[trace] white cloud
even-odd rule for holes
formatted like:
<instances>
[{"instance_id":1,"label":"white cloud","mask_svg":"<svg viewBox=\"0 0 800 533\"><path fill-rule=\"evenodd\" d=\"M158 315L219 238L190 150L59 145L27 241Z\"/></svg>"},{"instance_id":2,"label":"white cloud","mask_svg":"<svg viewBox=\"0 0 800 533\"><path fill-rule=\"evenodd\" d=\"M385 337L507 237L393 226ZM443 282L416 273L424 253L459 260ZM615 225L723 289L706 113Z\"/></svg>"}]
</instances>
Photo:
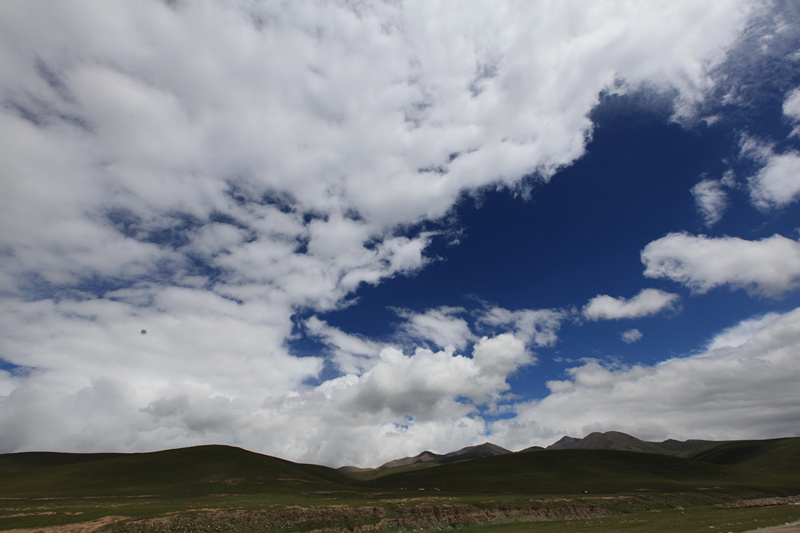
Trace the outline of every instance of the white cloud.
<instances>
[{"instance_id":1,"label":"white cloud","mask_svg":"<svg viewBox=\"0 0 800 533\"><path fill-rule=\"evenodd\" d=\"M451 347L439 352L418 348L412 356L407 356L395 348L385 348L380 355L380 362L360 377L358 385L348 397L347 408L355 412L379 412L385 410L396 416L408 416L425 420L438 419L446 416L464 416L472 409L471 405L458 402L459 397L467 398L476 404L482 404L499 399L499 395L510 387L505 379L521 365L530 363L531 359L522 342L508 333L492 338L484 337L474 346L472 358L456 355Z\"/></svg>"},{"instance_id":2,"label":"white cloud","mask_svg":"<svg viewBox=\"0 0 800 533\"><path fill-rule=\"evenodd\" d=\"M755 333L768 327L781 316L776 313L768 313L766 315L745 320L734 326L726 329L716 335L709 343L706 349L712 351L727 348L737 348L745 344Z\"/></svg>"},{"instance_id":3,"label":"white cloud","mask_svg":"<svg viewBox=\"0 0 800 533\"><path fill-rule=\"evenodd\" d=\"M449 346L462 350L475 338L466 320L458 316L465 311L461 308L444 306L418 313L400 309L396 310L397 314L406 321L400 327L412 343L419 343L432 342L436 347L443 348Z\"/></svg>"},{"instance_id":4,"label":"white cloud","mask_svg":"<svg viewBox=\"0 0 800 533\"><path fill-rule=\"evenodd\" d=\"M583 316L590 320L607 320L627 318L636 318L656 314L668 309L673 309L679 299L678 295L655 289L644 289L631 299L617 298L606 295L599 295L591 299L583 308Z\"/></svg>"},{"instance_id":5,"label":"white cloud","mask_svg":"<svg viewBox=\"0 0 800 533\"><path fill-rule=\"evenodd\" d=\"M720 62L747 22L750 5L721 1L705 6L689 0L658 5L619 3L516 4L407 2L392 4L189 2L172 7L164 2L0 2L0 120L3 193L0 197L1 308L0 341L4 360L30 371L0 374L0 449L141 450L216 441L309 461L372 460L371 448L390 458L441 436L443 445L471 444L486 428L453 394L491 402L505 391L505 373L532 359L518 344L551 345L555 340L560 316L526 312L498 318L518 335L479 340L472 359L444 352L374 355L375 345L310 320L309 329L335 348L332 358L346 373L312 390L306 381L321 376L322 357L296 357L288 349L297 310L325 311L341 307L359 286L419 271L432 234L414 230L416 223L445 216L461 193L500 183L514 187L526 174L544 179L582 155L591 124L588 116L604 90L628 91L645 86L674 93L680 110L701 100L713 83L707 72ZM370 398L387 409L339 417L340 409ZM453 330L433 342L463 343L465 331L452 319ZM410 378L409 387L390 394L385 376ZM420 422L396 419L405 401Z\"/></svg>"},{"instance_id":6,"label":"white cloud","mask_svg":"<svg viewBox=\"0 0 800 533\"><path fill-rule=\"evenodd\" d=\"M64 449L65 440L71 449L151 449L166 446L181 446L204 441L231 442L250 448L264 448L289 459L327 463L372 465L426 448L451 451L486 436L483 420L472 417L476 406L498 402L509 388L507 378L521 366L533 361L523 342L508 333L491 338L485 337L476 342L471 358L455 354L451 348L437 352L419 348L410 356L391 346L383 349L370 369L359 376L352 374L324 382L316 388L279 393L279 387L266 394L264 401L215 395L206 384L209 378L199 380L189 371L180 387L163 381L142 386L136 368L128 369L125 380L104 378L87 382L72 392L55 372L47 372L36 381L22 384L0 400L0 449L9 450L34 442L49 449ZM144 336L135 331L134 340L149 343L157 327ZM99 423L107 430L100 433L89 430L89 425ZM164 373L169 375L172 362L163 361ZM232 364L229 356L220 360L220 364ZM221 373L231 372L222 366L215 370ZM262 376L252 376L256 387Z\"/></svg>"},{"instance_id":7,"label":"white cloud","mask_svg":"<svg viewBox=\"0 0 800 533\"><path fill-rule=\"evenodd\" d=\"M742 288L753 294L776 297L795 289L800 283L800 243L777 234L757 241L750 241L734 237L711 238L703 235L695 236L684 233L673 233L646 245L641 255L645 268L644 276L655 278L666 278L682 283L698 293L703 293L715 287L727 285L734 289Z\"/></svg>"},{"instance_id":8,"label":"white cloud","mask_svg":"<svg viewBox=\"0 0 800 533\"><path fill-rule=\"evenodd\" d=\"M621 339L627 344L631 344L637 342L642 339L643 335L641 331L635 328L633 329L627 330L621 334Z\"/></svg>"},{"instance_id":9,"label":"white cloud","mask_svg":"<svg viewBox=\"0 0 800 533\"><path fill-rule=\"evenodd\" d=\"M727 206L727 196L720 181L710 180L703 180L695 185L691 190L699 210L703 217L706 226L710 227L720 221L724 211Z\"/></svg>"},{"instance_id":10,"label":"white cloud","mask_svg":"<svg viewBox=\"0 0 800 533\"><path fill-rule=\"evenodd\" d=\"M795 201L800 193L800 153L791 149L783 153L777 153L774 145L744 134L740 141L740 150L742 155L751 159L760 165L760 169L747 180L752 204L762 211L766 211L783 208Z\"/></svg>"},{"instance_id":11,"label":"white cloud","mask_svg":"<svg viewBox=\"0 0 800 533\"><path fill-rule=\"evenodd\" d=\"M800 308L783 315L749 320L722 333L721 337L730 337L732 329L738 330L736 345L714 340L706 351L695 356L671 359L654 366L640 365L627 366L606 364L592 359L567 371L567 380L548 382L551 393L544 399L518 407L518 418L493 423L494 441L516 450L535 444L547 444L564 435L583 436L593 431L620 430L644 439L661 440L667 438L735 439L797 436L800 407L797 402L797 387L800 371L796 356L800 343Z\"/></svg>"},{"instance_id":12,"label":"white cloud","mask_svg":"<svg viewBox=\"0 0 800 533\"><path fill-rule=\"evenodd\" d=\"M359 374L373 366L378 355L384 346L379 343L354 335L350 335L337 328L332 327L325 322L316 317L311 317L304 323L310 335L319 338L328 346L333 349L332 359L342 372L346 374Z\"/></svg>"},{"instance_id":13,"label":"white cloud","mask_svg":"<svg viewBox=\"0 0 800 533\"><path fill-rule=\"evenodd\" d=\"M487 325L493 327L500 327L511 328L517 337L536 346L552 346L559 340L557 335L563 321L568 315L568 311L551 309L525 309L513 311L496 306L486 309L481 313L478 319L479 324Z\"/></svg>"},{"instance_id":14,"label":"white cloud","mask_svg":"<svg viewBox=\"0 0 800 533\"><path fill-rule=\"evenodd\" d=\"M752 202L758 207L765 210L784 207L797 200L800 190L800 153L793 151L782 154L771 154L764 167L759 170L757 174L749 180Z\"/></svg>"},{"instance_id":15,"label":"white cloud","mask_svg":"<svg viewBox=\"0 0 800 533\"><path fill-rule=\"evenodd\" d=\"M783 104L783 112L785 116L789 117L791 121L796 125L791 135L793 136L800 135L800 88L797 88L788 94Z\"/></svg>"}]
</instances>

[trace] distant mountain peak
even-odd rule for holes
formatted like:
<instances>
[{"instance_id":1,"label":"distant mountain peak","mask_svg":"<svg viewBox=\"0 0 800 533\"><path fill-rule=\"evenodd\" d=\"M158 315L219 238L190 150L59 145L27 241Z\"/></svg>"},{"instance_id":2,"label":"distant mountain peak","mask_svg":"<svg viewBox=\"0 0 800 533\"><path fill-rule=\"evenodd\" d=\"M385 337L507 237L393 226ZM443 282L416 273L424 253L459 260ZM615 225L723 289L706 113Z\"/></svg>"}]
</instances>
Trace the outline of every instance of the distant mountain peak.
<instances>
[{"instance_id":1,"label":"distant mountain peak","mask_svg":"<svg viewBox=\"0 0 800 533\"><path fill-rule=\"evenodd\" d=\"M546 449L561 449L572 448L582 440L580 439L568 436L564 436L556 442L546 447Z\"/></svg>"},{"instance_id":2,"label":"distant mountain peak","mask_svg":"<svg viewBox=\"0 0 800 533\"><path fill-rule=\"evenodd\" d=\"M511 452L508 450L499 446L489 442L486 442L482 444L466 447L454 452L445 455L444 457L458 456L470 453L478 453L485 456L506 454Z\"/></svg>"},{"instance_id":3,"label":"distant mountain peak","mask_svg":"<svg viewBox=\"0 0 800 533\"><path fill-rule=\"evenodd\" d=\"M593 432L581 439L566 436L555 443L547 447L547 449L611 449L629 451L653 451L649 444L630 435L616 431L608 431L606 432Z\"/></svg>"},{"instance_id":4,"label":"distant mountain peak","mask_svg":"<svg viewBox=\"0 0 800 533\"><path fill-rule=\"evenodd\" d=\"M605 432L594 432L587 435L583 438L575 438L567 435L545 449L550 450L573 449L629 451L644 453L655 453L687 456L699 450L709 447L719 443L714 441L690 440L683 442L672 439L668 439L662 442L654 442L644 441L622 432L616 431L609 431Z\"/></svg>"},{"instance_id":5,"label":"distant mountain peak","mask_svg":"<svg viewBox=\"0 0 800 533\"><path fill-rule=\"evenodd\" d=\"M387 462L377 468L378 470L407 466L435 461L440 462L450 462L462 459L472 458L487 457L512 453L508 450L490 442L486 442L482 444L466 447L456 451L445 454L437 454L426 450L415 456L398 459Z\"/></svg>"}]
</instances>

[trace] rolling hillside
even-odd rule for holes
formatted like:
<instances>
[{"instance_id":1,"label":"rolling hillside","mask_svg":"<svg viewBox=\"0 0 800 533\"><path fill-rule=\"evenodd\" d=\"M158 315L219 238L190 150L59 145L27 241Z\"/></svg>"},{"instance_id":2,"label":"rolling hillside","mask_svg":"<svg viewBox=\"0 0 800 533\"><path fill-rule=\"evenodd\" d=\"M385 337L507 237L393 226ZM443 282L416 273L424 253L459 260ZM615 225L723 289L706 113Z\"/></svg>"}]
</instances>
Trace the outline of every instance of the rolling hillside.
<instances>
[{"instance_id":1,"label":"rolling hillside","mask_svg":"<svg viewBox=\"0 0 800 533\"><path fill-rule=\"evenodd\" d=\"M458 492L536 494L612 493L638 491L668 492L689 491L704 487L718 487L746 491L763 487L777 487L782 492L800 491L800 476L762 471L758 477L732 466L666 455L612 450L588 450L576 449L538 452L524 452L479 459L463 463L439 465L435 468L392 474L370 481L371 485L387 488L436 490Z\"/></svg>"},{"instance_id":2,"label":"rolling hillside","mask_svg":"<svg viewBox=\"0 0 800 533\"><path fill-rule=\"evenodd\" d=\"M705 462L736 467L743 470L758 472L800 472L800 438L784 438L778 439L728 442L695 454L693 458Z\"/></svg>"},{"instance_id":3,"label":"rolling hillside","mask_svg":"<svg viewBox=\"0 0 800 533\"><path fill-rule=\"evenodd\" d=\"M150 494L191 495L217 493L292 492L303 490L340 489L352 482L349 477L333 469L316 465L304 465L227 446L201 446L189 448L136 454L60 454L39 452L0 455L0 497L53 496L126 495Z\"/></svg>"},{"instance_id":4,"label":"rolling hillside","mask_svg":"<svg viewBox=\"0 0 800 533\"><path fill-rule=\"evenodd\" d=\"M717 446L724 443L723 441L715 441L695 440L679 441L671 439L660 442L643 441L625 433L614 431L609 431L604 433L594 432L581 439L566 436L545 449L551 450L568 449L587 449L602 450L602 449L673 455L681 457L691 457L700 452Z\"/></svg>"},{"instance_id":5,"label":"rolling hillside","mask_svg":"<svg viewBox=\"0 0 800 533\"><path fill-rule=\"evenodd\" d=\"M38 452L0 455L0 497L119 496L148 494L152 495L193 496L212 494L298 494L329 491L417 490L421 489L465 493L608 493L647 490L664 492L694 490L698 487L721 487L746 490L770 487L779 493L800 493L800 438L727 442L703 449L690 458L672 454L606 449L558 449L512 452L487 444L444 455L424 454L396 466L389 464L366 475L362 472L349 472L316 465L300 464L227 446L205 446L138 454L67 454ZM633 441L614 435L614 442L630 446Z\"/></svg>"}]
</instances>

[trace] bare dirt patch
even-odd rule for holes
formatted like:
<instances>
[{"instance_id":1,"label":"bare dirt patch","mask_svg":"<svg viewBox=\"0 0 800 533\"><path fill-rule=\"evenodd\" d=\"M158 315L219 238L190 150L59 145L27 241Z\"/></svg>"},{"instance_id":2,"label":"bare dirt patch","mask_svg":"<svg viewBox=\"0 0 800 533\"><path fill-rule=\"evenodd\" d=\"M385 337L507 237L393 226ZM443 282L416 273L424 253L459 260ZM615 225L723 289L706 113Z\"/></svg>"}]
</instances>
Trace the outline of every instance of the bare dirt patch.
<instances>
[{"instance_id":1,"label":"bare dirt patch","mask_svg":"<svg viewBox=\"0 0 800 533\"><path fill-rule=\"evenodd\" d=\"M289 528L319 533L341 533L345 532L362 533L390 529L426 529L478 524L596 518L616 515L615 511L592 505L565 505L546 507L523 505L500 505L484 508L463 504L397 506L391 510L380 507L356 507L296 508L279 511L219 511L176 515L143 520L131 520L114 524L107 530L117 533L169 533L181 531L214 531L245 532Z\"/></svg>"},{"instance_id":2,"label":"bare dirt patch","mask_svg":"<svg viewBox=\"0 0 800 533\"><path fill-rule=\"evenodd\" d=\"M90 521L61 525L31 528L24 528L7 530L3 533L92 533L105 526L129 518L124 516L107 516L102 518Z\"/></svg>"},{"instance_id":3,"label":"bare dirt patch","mask_svg":"<svg viewBox=\"0 0 800 533\"><path fill-rule=\"evenodd\" d=\"M800 505L800 495L794 496L744 499L731 503L722 505L719 507L730 508L742 508L763 507L783 505Z\"/></svg>"},{"instance_id":4,"label":"bare dirt patch","mask_svg":"<svg viewBox=\"0 0 800 533\"><path fill-rule=\"evenodd\" d=\"M751 530L744 533L800 533L800 520L795 522L789 523L777 526L769 527L755 530Z\"/></svg>"}]
</instances>

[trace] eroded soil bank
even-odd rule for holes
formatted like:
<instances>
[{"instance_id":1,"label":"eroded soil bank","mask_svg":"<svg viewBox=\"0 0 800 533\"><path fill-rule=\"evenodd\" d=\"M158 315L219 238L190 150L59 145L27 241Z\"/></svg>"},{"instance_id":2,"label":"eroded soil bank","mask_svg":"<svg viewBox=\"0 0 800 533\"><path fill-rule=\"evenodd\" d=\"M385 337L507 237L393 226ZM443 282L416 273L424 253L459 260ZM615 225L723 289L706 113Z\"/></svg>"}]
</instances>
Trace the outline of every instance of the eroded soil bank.
<instances>
[{"instance_id":1,"label":"eroded soil bank","mask_svg":"<svg viewBox=\"0 0 800 533\"><path fill-rule=\"evenodd\" d=\"M565 505L547 508L528 506L504 505L487 508L479 508L469 505L420 505L387 510L381 507L291 509L282 511L214 511L178 515L145 520L120 521L105 529L117 533L169 533L183 531L221 531L240 532L277 530L286 528L297 531L312 531L316 533L365 532L393 529L428 529L473 524L592 518L610 516L617 512L593 505Z\"/></svg>"},{"instance_id":2,"label":"eroded soil bank","mask_svg":"<svg viewBox=\"0 0 800 533\"><path fill-rule=\"evenodd\" d=\"M423 502L404 500L386 501L381 505L310 507L298 506L269 510L219 509L197 509L172 513L152 518L137 518L115 515L96 520L63 525L11 530L4 533L159 533L200 532L265 533L281 531L312 533L360 533L378 531L438 530L477 525L565 520L583 521L588 519L627 516L644 522L642 513L671 511L683 513L684 508L678 505L658 501L656 497L644 498L628 495L585 499L560 498L508 503L483 501L478 506L464 503ZM739 510L749 508L800 505L800 496L787 497L753 498L718 503L707 502L699 508ZM800 533L800 522L771 528L750 530L759 533ZM700 503L686 496L684 504Z\"/></svg>"}]
</instances>

